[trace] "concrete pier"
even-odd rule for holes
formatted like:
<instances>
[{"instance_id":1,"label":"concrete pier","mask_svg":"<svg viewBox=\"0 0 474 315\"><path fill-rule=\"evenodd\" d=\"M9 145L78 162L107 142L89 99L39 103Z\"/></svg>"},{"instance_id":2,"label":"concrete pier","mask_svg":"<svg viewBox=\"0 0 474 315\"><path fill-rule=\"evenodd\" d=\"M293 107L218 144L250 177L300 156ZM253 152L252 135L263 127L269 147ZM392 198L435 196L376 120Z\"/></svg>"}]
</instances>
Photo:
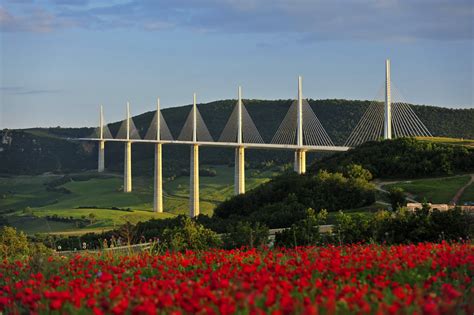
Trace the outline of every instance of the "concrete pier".
<instances>
[{"instance_id":1,"label":"concrete pier","mask_svg":"<svg viewBox=\"0 0 474 315\"><path fill-rule=\"evenodd\" d=\"M102 140L98 142L98 172L100 173L104 172L105 168L105 142L106 141Z\"/></svg>"},{"instance_id":2,"label":"concrete pier","mask_svg":"<svg viewBox=\"0 0 474 315\"><path fill-rule=\"evenodd\" d=\"M306 173L306 151L304 150L296 150L295 153L294 167L294 171L298 173L298 174L302 174Z\"/></svg>"},{"instance_id":3,"label":"concrete pier","mask_svg":"<svg viewBox=\"0 0 474 315\"><path fill-rule=\"evenodd\" d=\"M154 212L159 213L163 212L163 203L162 180L162 144L158 142L155 146L155 163L154 168L155 166L154 187Z\"/></svg>"},{"instance_id":4,"label":"concrete pier","mask_svg":"<svg viewBox=\"0 0 474 315\"><path fill-rule=\"evenodd\" d=\"M132 191L132 179L131 158L131 147L132 143L129 141L125 143L124 164L124 193L128 193Z\"/></svg>"},{"instance_id":5,"label":"concrete pier","mask_svg":"<svg viewBox=\"0 0 474 315\"><path fill-rule=\"evenodd\" d=\"M199 147L196 143L191 146L190 159L190 217L194 217L198 216L200 212L199 203Z\"/></svg>"},{"instance_id":6,"label":"concrete pier","mask_svg":"<svg viewBox=\"0 0 474 315\"><path fill-rule=\"evenodd\" d=\"M128 141L126 143L125 141L124 163L124 193L128 193L132 191L132 181L131 158L131 145L132 145L131 141ZM130 140L130 105L128 101L127 103L126 116L126 140Z\"/></svg>"},{"instance_id":7,"label":"concrete pier","mask_svg":"<svg viewBox=\"0 0 474 315\"><path fill-rule=\"evenodd\" d=\"M245 148L242 146L235 148L235 162L234 187L234 191L235 195L241 194L245 193ZM242 145L243 139L242 113L242 89L239 85L238 90L237 115L237 143Z\"/></svg>"},{"instance_id":8,"label":"concrete pier","mask_svg":"<svg viewBox=\"0 0 474 315\"><path fill-rule=\"evenodd\" d=\"M243 147L239 147L235 149L235 166L234 185L234 189L235 195L237 195L245 193L245 148Z\"/></svg>"},{"instance_id":9,"label":"concrete pier","mask_svg":"<svg viewBox=\"0 0 474 315\"><path fill-rule=\"evenodd\" d=\"M302 78L300 75L298 78L298 93L297 116L297 145L302 148L304 144L303 137L303 115L302 106L303 102L302 87ZM298 149L295 151L294 170L299 174L304 174L306 171L306 151L302 149Z\"/></svg>"},{"instance_id":10,"label":"concrete pier","mask_svg":"<svg viewBox=\"0 0 474 315\"><path fill-rule=\"evenodd\" d=\"M105 168L105 149L104 132L104 120L103 111L103 107L101 104L100 108L99 127L99 135L98 135L100 140L98 144L98 171L99 173L104 172Z\"/></svg>"}]
</instances>

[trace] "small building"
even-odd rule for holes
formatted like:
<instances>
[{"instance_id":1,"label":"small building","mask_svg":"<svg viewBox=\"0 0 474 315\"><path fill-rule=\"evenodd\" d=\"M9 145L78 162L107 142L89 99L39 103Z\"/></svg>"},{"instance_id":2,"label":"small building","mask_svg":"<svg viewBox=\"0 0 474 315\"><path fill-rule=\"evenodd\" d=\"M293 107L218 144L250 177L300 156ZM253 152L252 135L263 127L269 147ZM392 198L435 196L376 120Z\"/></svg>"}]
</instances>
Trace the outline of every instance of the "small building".
<instances>
[{"instance_id":1,"label":"small building","mask_svg":"<svg viewBox=\"0 0 474 315\"><path fill-rule=\"evenodd\" d=\"M445 211L453 209L456 207L460 208L463 211L474 213L474 205L464 205L458 206L454 205L442 204L434 204L428 203L428 204L432 210L436 209L440 211ZM423 203L407 203L407 204L406 208L410 211L415 211L416 209L420 209L423 207Z\"/></svg>"}]
</instances>

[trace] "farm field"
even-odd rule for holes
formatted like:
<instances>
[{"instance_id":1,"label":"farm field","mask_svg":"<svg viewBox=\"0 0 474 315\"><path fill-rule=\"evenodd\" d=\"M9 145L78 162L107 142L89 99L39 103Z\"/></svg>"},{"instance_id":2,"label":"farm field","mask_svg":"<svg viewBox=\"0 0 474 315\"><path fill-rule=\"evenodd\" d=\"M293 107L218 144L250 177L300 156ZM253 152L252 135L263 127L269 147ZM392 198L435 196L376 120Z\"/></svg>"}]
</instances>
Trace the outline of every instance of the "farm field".
<instances>
[{"instance_id":1,"label":"farm field","mask_svg":"<svg viewBox=\"0 0 474 315\"><path fill-rule=\"evenodd\" d=\"M181 176L173 180L165 181L163 186L165 213L157 214L153 213L153 186L151 178L139 177L133 177L133 192L128 194L122 192L122 177L111 174L100 176L91 172L88 180L73 181L60 185L72 193L64 193L47 191L44 184L61 176L32 176L4 177L0 179L0 212L4 218L12 225L30 234L42 232L53 233L62 231L83 233L87 231L98 231L110 229L126 222L136 223L141 220L146 220L154 218L165 218L188 213L188 205L189 177ZM201 213L211 214L216 204L233 195L233 168L226 166L211 166L217 173L216 177L201 177L200 182L201 204ZM246 183L247 189L251 189L268 180L277 173L269 170L261 172L257 170L248 169ZM45 216L70 217L87 220L90 214L94 215L94 223L79 230L74 223L46 221Z\"/></svg>"},{"instance_id":2,"label":"farm field","mask_svg":"<svg viewBox=\"0 0 474 315\"><path fill-rule=\"evenodd\" d=\"M412 195L414 199L420 202L426 201L433 203L449 203L459 189L465 185L470 179L470 175L461 175L463 176L458 176L439 178L422 179L406 181L390 184L383 186L386 189L397 187L401 188L406 192Z\"/></svg>"},{"instance_id":3,"label":"farm field","mask_svg":"<svg viewBox=\"0 0 474 315\"><path fill-rule=\"evenodd\" d=\"M455 145L459 145L471 147L474 147L474 140L468 139L455 138L443 137L416 137L417 140L424 141L439 143Z\"/></svg>"},{"instance_id":4,"label":"farm field","mask_svg":"<svg viewBox=\"0 0 474 315\"><path fill-rule=\"evenodd\" d=\"M26 261L11 262L4 260L0 265L0 312L50 314L153 314L157 313L188 314L413 314L470 314L474 312L473 280L474 249L470 243L443 243L438 244L428 243L390 246L384 245L357 245L268 249L189 251L182 253L155 254L147 252L131 256L109 255L79 255L69 258L57 256L50 257L47 264L33 266Z\"/></svg>"},{"instance_id":5,"label":"farm field","mask_svg":"<svg viewBox=\"0 0 474 315\"><path fill-rule=\"evenodd\" d=\"M459 200L459 204L463 204L465 202L474 202L474 184L472 184L464 191Z\"/></svg>"}]
</instances>

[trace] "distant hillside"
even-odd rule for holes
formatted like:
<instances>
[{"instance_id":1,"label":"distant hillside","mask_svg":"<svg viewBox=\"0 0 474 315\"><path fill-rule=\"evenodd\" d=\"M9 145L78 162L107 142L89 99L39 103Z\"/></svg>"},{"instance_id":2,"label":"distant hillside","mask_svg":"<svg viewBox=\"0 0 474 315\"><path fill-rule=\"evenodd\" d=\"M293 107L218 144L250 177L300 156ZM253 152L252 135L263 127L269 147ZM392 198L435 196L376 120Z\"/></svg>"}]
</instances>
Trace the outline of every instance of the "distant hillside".
<instances>
[{"instance_id":1,"label":"distant hillside","mask_svg":"<svg viewBox=\"0 0 474 315\"><path fill-rule=\"evenodd\" d=\"M43 128L35 129L9 130L6 139L0 143L0 173L19 174L28 174L48 172L67 172L95 168L96 164L97 150L96 146L90 143L65 141L65 137L87 137L93 132L93 128ZM309 103L335 144L343 144L369 105L370 101L336 100L309 100ZM474 109L451 109L428 106L412 106L414 110L432 133L437 136L474 139ZM293 100L245 100L244 102L265 141L270 141ZM197 105L214 139L219 137L235 104L235 100L224 100ZM165 174L171 175L176 173L179 169L188 167L188 148L184 146L167 146L164 150ZM153 149L151 145L135 144L133 148L133 165L135 173L148 173L152 166ZM248 150L248 161L254 165L267 161L281 163L290 162L293 156L291 152ZM178 136L190 109L190 105L174 108L164 109L163 114L174 136ZM233 149L203 148L201 152L201 163L214 164L233 163ZM121 170L123 159L123 144L108 142L106 146L106 167L112 170ZM154 115L152 111L134 117L135 123L143 138ZM120 122L109 125L113 135L119 130Z\"/></svg>"}]
</instances>

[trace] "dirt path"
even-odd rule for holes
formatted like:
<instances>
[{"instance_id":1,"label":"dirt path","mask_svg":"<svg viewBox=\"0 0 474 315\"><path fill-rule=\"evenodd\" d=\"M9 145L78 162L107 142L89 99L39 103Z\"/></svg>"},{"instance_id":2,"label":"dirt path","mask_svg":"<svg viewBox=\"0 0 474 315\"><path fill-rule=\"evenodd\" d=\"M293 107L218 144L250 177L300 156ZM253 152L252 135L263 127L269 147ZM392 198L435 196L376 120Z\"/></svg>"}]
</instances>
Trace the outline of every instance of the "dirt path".
<instances>
[{"instance_id":1,"label":"dirt path","mask_svg":"<svg viewBox=\"0 0 474 315\"><path fill-rule=\"evenodd\" d=\"M375 185L376 189L382 192L389 194L389 191L385 190L383 187L383 186L391 184L399 183L405 181L382 181L376 180L372 182ZM415 200L412 195L405 192L405 197L407 201L416 203L419 202Z\"/></svg>"},{"instance_id":2,"label":"dirt path","mask_svg":"<svg viewBox=\"0 0 474 315\"><path fill-rule=\"evenodd\" d=\"M459 189L451 201L450 204L457 204L459 199L467 188L472 184L474 183L474 174L471 174L471 178L469 182L465 185Z\"/></svg>"}]
</instances>

